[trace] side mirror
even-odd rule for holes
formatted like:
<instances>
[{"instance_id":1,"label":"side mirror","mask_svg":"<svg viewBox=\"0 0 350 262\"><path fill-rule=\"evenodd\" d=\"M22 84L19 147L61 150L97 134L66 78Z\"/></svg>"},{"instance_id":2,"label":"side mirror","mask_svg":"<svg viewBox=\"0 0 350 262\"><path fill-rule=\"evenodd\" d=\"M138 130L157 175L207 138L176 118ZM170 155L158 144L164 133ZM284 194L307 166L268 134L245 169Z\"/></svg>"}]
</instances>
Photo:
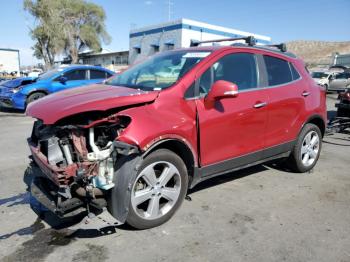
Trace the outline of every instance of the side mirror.
<instances>
[{"instance_id":1,"label":"side mirror","mask_svg":"<svg viewBox=\"0 0 350 262\"><path fill-rule=\"evenodd\" d=\"M60 77L58 78L60 79L58 79L60 83L65 84L66 83L68 79L66 77L62 76Z\"/></svg>"},{"instance_id":2,"label":"side mirror","mask_svg":"<svg viewBox=\"0 0 350 262\"><path fill-rule=\"evenodd\" d=\"M213 101L225 98L234 97L238 96L238 88L236 84L223 80L219 80L215 82L212 87L206 98L206 100L211 101Z\"/></svg>"}]
</instances>

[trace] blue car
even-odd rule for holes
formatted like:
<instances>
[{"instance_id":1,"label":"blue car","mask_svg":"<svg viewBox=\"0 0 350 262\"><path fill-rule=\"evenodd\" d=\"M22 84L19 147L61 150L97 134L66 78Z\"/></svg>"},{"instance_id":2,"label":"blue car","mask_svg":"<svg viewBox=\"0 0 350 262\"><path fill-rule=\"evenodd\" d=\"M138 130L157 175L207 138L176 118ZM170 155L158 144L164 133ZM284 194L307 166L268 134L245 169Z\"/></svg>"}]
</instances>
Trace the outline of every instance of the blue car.
<instances>
[{"instance_id":1,"label":"blue car","mask_svg":"<svg viewBox=\"0 0 350 262\"><path fill-rule=\"evenodd\" d=\"M29 77L21 77L14 79L10 80L0 81L0 106L7 107L12 107L12 103L10 98L6 95L11 93L11 90L15 90L21 87L32 83L35 82L35 78Z\"/></svg>"},{"instance_id":2,"label":"blue car","mask_svg":"<svg viewBox=\"0 0 350 262\"><path fill-rule=\"evenodd\" d=\"M31 78L19 78L11 81L18 81L15 83L9 83L9 81L0 84L0 105L4 107L19 109L24 110L28 104L49 94L63 90L89 84L99 83L115 74L114 72L98 66L74 65L62 67L48 71L35 79L31 79L31 83L17 84L22 83L23 79L29 79Z\"/></svg>"}]
</instances>

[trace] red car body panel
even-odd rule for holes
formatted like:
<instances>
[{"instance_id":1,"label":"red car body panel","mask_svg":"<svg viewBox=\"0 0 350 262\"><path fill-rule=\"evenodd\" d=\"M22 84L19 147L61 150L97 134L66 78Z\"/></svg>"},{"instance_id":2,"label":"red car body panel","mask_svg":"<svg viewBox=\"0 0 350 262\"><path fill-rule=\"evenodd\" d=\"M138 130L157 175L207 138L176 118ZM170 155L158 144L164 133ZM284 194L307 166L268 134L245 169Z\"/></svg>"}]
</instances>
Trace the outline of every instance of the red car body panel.
<instances>
[{"instance_id":1,"label":"red car body panel","mask_svg":"<svg viewBox=\"0 0 350 262\"><path fill-rule=\"evenodd\" d=\"M207 105L204 99L199 100L197 104L198 106L201 147L201 163L203 166L213 164L225 160L252 152L261 150L264 146L265 136L264 130L266 129L267 117L267 113L266 108L256 109L253 105L267 100L267 90L260 90L252 94L249 92L241 93L236 97L223 99L217 102L213 105Z\"/></svg>"},{"instance_id":2,"label":"red car body panel","mask_svg":"<svg viewBox=\"0 0 350 262\"><path fill-rule=\"evenodd\" d=\"M26 111L26 114L42 120L46 124L53 124L63 118L79 113L90 111L103 111L114 108L154 101L158 95L158 91L149 92L123 87L119 87L97 84L94 85L76 88L63 91L47 96L29 105Z\"/></svg>"},{"instance_id":3,"label":"red car body panel","mask_svg":"<svg viewBox=\"0 0 350 262\"><path fill-rule=\"evenodd\" d=\"M206 166L229 159L255 152L287 142L295 140L303 126L311 116L320 116L326 124L325 92L322 92L305 70L303 62L297 59L265 50L255 48L223 47L205 48L213 52L194 67L172 87L161 91L145 92L122 87L111 87L104 85L97 85L64 91L49 96L28 106L27 114L44 121L45 124L52 124L65 117L83 112L94 111L103 111L124 106L143 103L148 103L140 107L133 107L120 111L118 115L125 115L131 117L131 124L123 130L117 139L137 146L144 151L161 141L175 139L185 144L191 151L195 160L195 166ZM185 92L203 72L217 60L227 54L237 52L250 52L256 54L265 54L278 57L290 62L296 67L302 78L278 87L258 88L245 92L239 92L237 97L221 99L211 106L206 103L204 98L196 99L184 99ZM267 106L258 109L254 108L255 104L267 102ZM303 96L303 92L310 92L309 96Z\"/></svg>"}]
</instances>

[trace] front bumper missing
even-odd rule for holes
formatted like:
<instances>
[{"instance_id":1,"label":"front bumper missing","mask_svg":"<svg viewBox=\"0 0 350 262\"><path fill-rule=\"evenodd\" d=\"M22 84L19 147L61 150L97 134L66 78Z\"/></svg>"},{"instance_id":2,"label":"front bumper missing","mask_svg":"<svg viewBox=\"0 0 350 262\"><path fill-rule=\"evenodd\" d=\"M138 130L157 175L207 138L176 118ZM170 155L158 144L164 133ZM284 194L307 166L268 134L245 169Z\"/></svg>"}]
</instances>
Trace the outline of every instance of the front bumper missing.
<instances>
[{"instance_id":1,"label":"front bumper missing","mask_svg":"<svg viewBox=\"0 0 350 262\"><path fill-rule=\"evenodd\" d=\"M53 213L62 218L66 217L70 217L78 214L86 210L84 202L78 198L71 198L61 202L59 199L58 194L55 193L55 191L48 190L47 185L51 182L43 178L38 177L34 177L30 186L31 197L34 197L40 204Z\"/></svg>"},{"instance_id":2,"label":"front bumper missing","mask_svg":"<svg viewBox=\"0 0 350 262\"><path fill-rule=\"evenodd\" d=\"M70 235L74 233L79 230L87 230L91 233L96 231L96 236L110 234L115 233L115 227L122 224L117 220L108 212L106 207L104 207L97 213L89 213L85 207L85 203L77 198L73 198L66 201L60 204L56 204L55 197L54 195L46 190L44 184L43 186L39 178L37 178L32 181L30 188L31 196L34 197L37 202L41 204L44 208L41 208L42 211L50 211L55 214L61 219L70 218L77 216L84 215L82 220L76 224L68 226L66 233ZM36 209L31 205L32 209ZM37 212L39 210L33 210Z\"/></svg>"},{"instance_id":3,"label":"front bumper missing","mask_svg":"<svg viewBox=\"0 0 350 262\"><path fill-rule=\"evenodd\" d=\"M49 164L47 158L29 138L28 143L32 154L32 158L36 164L37 168L36 174L32 180L31 184L28 184L33 198L46 209L57 215L59 218L68 218L85 212L91 216L92 212L97 216L103 213L108 213L108 218L111 214L106 211L107 199L109 199L109 204L113 207L111 211L114 218L120 224L125 222L128 212L130 193L130 184L132 180L136 175L141 158L138 147L119 141L114 141L114 147L118 155L115 171L114 181L117 187L111 189L108 193L104 192L103 197L94 199L78 195L79 196L71 198L63 197L60 191L60 177L67 172L67 168L72 167L68 174L71 176L75 175L74 169L75 163L65 168L61 168L53 166ZM71 186L72 192L75 192ZM65 187L70 187L66 185Z\"/></svg>"}]
</instances>

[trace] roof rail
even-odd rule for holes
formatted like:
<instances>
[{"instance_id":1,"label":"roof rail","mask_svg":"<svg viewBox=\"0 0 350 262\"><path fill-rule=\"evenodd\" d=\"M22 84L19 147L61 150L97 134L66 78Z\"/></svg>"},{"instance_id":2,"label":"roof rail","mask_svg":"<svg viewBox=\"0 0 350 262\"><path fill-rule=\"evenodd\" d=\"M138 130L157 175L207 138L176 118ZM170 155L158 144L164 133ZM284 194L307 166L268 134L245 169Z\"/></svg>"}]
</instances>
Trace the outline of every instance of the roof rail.
<instances>
[{"instance_id":1,"label":"roof rail","mask_svg":"<svg viewBox=\"0 0 350 262\"><path fill-rule=\"evenodd\" d=\"M200 44L207 43L214 43L219 42L234 41L243 40L250 46L254 46L256 43L256 38L255 40L254 36L246 36L248 37L232 38L219 39L209 40L200 41L196 40L191 40L191 42L190 46L193 47L199 46Z\"/></svg>"},{"instance_id":2,"label":"roof rail","mask_svg":"<svg viewBox=\"0 0 350 262\"><path fill-rule=\"evenodd\" d=\"M246 36L248 37L231 38L217 39L200 41L196 40L191 40L190 46L192 47L196 47L204 43L211 43L224 42L235 41L244 40L247 45L250 46L255 46L257 42L257 41L254 36ZM261 45L258 47L276 48L280 51L284 53L288 52L287 51L287 47L285 43L280 43L282 44L265 45ZM235 44L231 44L234 46L242 45L242 43L233 43Z\"/></svg>"},{"instance_id":3,"label":"roof rail","mask_svg":"<svg viewBox=\"0 0 350 262\"><path fill-rule=\"evenodd\" d=\"M285 43L280 43L282 44L268 45L264 45L268 47L273 47L278 49L282 52L287 52L287 47Z\"/></svg>"}]
</instances>

